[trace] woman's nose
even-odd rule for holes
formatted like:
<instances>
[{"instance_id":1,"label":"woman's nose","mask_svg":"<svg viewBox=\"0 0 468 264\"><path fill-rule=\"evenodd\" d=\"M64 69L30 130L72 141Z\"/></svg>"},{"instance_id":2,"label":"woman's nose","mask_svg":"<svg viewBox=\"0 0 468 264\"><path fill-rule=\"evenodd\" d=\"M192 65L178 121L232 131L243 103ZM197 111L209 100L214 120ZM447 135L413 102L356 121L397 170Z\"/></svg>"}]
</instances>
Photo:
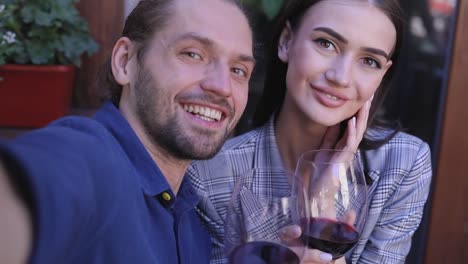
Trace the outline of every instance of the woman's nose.
<instances>
[{"instance_id":1,"label":"woman's nose","mask_svg":"<svg viewBox=\"0 0 468 264\"><path fill-rule=\"evenodd\" d=\"M351 62L345 58L340 58L342 59L337 59L325 73L325 76L327 80L333 83L338 86L343 87L348 87L351 83Z\"/></svg>"}]
</instances>

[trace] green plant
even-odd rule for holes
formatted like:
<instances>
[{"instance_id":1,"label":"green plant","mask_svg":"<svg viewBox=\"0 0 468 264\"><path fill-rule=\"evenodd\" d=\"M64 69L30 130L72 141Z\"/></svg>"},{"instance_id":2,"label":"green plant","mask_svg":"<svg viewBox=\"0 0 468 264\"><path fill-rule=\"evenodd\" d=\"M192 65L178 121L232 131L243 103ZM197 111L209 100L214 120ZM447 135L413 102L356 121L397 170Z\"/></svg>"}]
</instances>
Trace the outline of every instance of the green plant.
<instances>
[{"instance_id":1,"label":"green plant","mask_svg":"<svg viewBox=\"0 0 468 264\"><path fill-rule=\"evenodd\" d=\"M270 21L277 14L282 5L284 1L285 0L243 0L243 4L245 4L253 8L266 15L266 16Z\"/></svg>"},{"instance_id":2,"label":"green plant","mask_svg":"<svg viewBox=\"0 0 468 264\"><path fill-rule=\"evenodd\" d=\"M79 0L2 0L0 6L0 65L7 63L19 64L56 65L64 65L73 64L80 67L81 61L81 57L85 52L89 55L97 51L98 46L90 35L87 22L80 16L74 4Z\"/></svg>"}]
</instances>

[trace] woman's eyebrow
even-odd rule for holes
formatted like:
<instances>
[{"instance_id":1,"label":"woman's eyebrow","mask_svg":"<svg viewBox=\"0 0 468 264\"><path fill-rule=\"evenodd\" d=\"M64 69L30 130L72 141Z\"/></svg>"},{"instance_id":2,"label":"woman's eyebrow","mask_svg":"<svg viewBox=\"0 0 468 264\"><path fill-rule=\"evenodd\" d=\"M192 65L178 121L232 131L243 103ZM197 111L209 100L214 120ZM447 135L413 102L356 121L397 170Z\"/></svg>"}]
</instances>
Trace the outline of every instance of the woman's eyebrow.
<instances>
[{"instance_id":1,"label":"woman's eyebrow","mask_svg":"<svg viewBox=\"0 0 468 264\"><path fill-rule=\"evenodd\" d=\"M313 30L315 31L320 31L330 35L335 38L339 41L345 44L348 44L348 40L343 36L334 30L330 28L326 27L318 27ZM369 47L362 47L361 50L378 55L385 57L388 61L390 58L390 56L384 51L380 49Z\"/></svg>"},{"instance_id":2,"label":"woman's eyebrow","mask_svg":"<svg viewBox=\"0 0 468 264\"><path fill-rule=\"evenodd\" d=\"M318 27L313 30L315 31L320 31L328 34L332 36L341 42L343 42L345 44L349 43L348 42L348 40L343 36L337 32L330 28L326 27Z\"/></svg>"}]
</instances>

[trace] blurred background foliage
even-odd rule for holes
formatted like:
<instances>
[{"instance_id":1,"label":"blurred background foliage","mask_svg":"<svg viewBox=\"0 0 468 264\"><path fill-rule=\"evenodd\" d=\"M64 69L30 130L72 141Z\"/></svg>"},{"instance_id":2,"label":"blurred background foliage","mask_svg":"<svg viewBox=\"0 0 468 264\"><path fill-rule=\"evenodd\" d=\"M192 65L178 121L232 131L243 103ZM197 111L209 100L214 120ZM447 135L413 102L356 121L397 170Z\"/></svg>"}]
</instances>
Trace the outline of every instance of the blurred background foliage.
<instances>
[{"instance_id":1,"label":"blurred background foliage","mask_svg":"<svg viewBox=\"0 0 468 264\"><path fill-rule=\"evenodd\" d=\"M253 9L257 10L258 12L262 13L270 20L277 14L282 5L284 0L245 0L241 1L246 5Z\"/></svg>"},{"instance_id":2,"label":"blurred background foliage","mask_svg":"<svg viewBox=\"0 0 468 264\"><path fill-rule=\"evenodd\" d=\"M0 65L7 63L19 64L54 65L64 65L73 64L77 66L81 66L81 56L83 53L92 54L97 51L98 46L90 34L87 21L81 17L74 4L79 0L0 0Z\"/></svg>"}]
</instances>

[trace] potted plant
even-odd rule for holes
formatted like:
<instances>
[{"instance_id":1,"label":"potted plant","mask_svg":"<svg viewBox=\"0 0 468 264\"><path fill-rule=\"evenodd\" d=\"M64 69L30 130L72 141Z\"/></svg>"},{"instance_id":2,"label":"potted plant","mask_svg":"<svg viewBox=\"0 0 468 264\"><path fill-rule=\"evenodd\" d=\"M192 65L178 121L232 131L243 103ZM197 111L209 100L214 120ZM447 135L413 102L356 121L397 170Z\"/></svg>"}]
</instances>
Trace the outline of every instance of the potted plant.
<instances>
[{"instance_id":1,"label":"potted plant","mask_svg":"<svg viewBox=\"0 0 468 264\"><path fill-rule=\"evenodd\" d=\"M3 0L0 8L0 126L29 127L39 127L69 112L71 104L71 98L75 69L80 66L82 56L85 52L89 55L95 52L98 47L90 35L86 21L80 16L75 6L76 0Z\"/></svg>"}]
</instances>

